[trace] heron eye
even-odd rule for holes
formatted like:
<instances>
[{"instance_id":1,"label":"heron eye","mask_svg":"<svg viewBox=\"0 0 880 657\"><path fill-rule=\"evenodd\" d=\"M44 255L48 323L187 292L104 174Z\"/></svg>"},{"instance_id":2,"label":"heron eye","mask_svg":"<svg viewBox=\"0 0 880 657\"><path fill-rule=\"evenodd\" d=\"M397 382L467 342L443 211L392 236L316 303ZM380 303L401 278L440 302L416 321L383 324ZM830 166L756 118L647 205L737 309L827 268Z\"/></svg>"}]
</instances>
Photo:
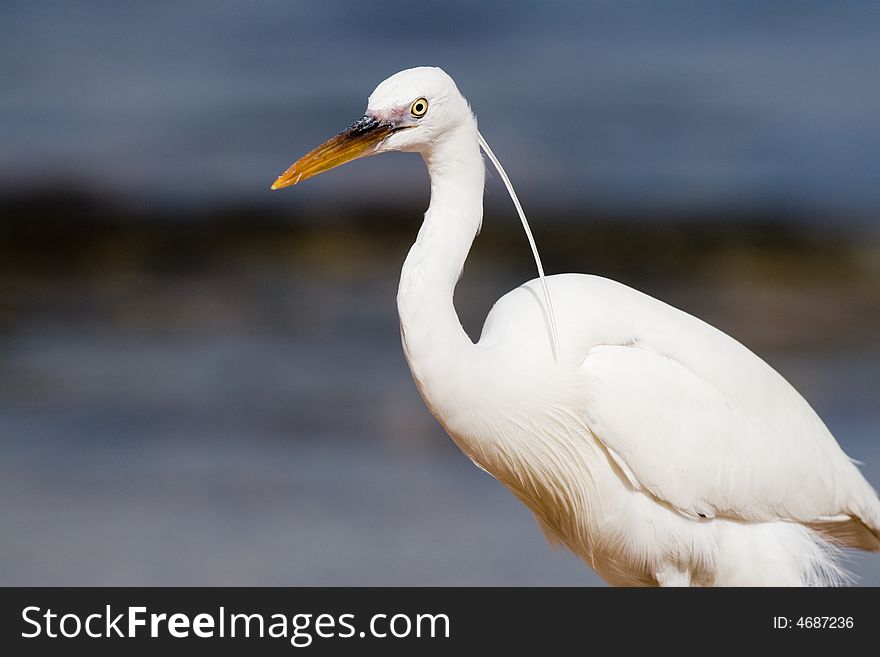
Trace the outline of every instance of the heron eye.
<instances>
[{"instance_id":1,"label":"heron eye","mask_svg":"<svg viewBox=\"0 0 880 657\"><path fill-rule=\"evenodd\" d=\"M420 98L413 102L411 109L411 113L414 117L419 118L425 115L427 111L428 107L428 101L424 98Z\"/></svg>"}]
</instances>

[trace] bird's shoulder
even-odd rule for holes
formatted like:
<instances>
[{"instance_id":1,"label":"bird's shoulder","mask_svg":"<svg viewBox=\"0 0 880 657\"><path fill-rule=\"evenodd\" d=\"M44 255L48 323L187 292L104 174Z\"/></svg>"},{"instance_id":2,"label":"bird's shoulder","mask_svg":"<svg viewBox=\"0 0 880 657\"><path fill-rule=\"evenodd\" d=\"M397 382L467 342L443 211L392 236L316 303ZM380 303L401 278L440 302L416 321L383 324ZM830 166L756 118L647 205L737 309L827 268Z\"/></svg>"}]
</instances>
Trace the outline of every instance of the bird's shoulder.
<instances>
[{"instance_id":1,"label":"bird's shoulder","mask_svg":"<svg viewBox=\"0 0 880 657\"><path fill-rule=\"evenodd\" d=\"M623 347L669 360L719 391L725 397L754 411L783 398L796 405L807 405L788 382L765 361L733 337L693 315L621 283L599 276L583 274L563 274L546 277L558 328L560 345L560 362L565 365L585 367L600 350L607 347ZM480 342L483 346L496 346L511 352L533 350L544 344L550 356L549 327L541 284L537 279L527 282L500 298L487 317ZM775 398L767 399L768 390L774 390Z\"/></svg>"},{"instance_id":2,"label":"bird's shoulder","mask_svg":"<svg viewBox=\"0 0 880 657\"><path fill-rule=\"evenodd\" d=\"M635 290L609 279L590 274L558 274L545 277L555 315L567 341L576 336L575 341L580 344L598 328L602 314L601 309L610 306L629 293L638 294ZM480 339L482 345L510 348L523 347L531 343L547 343L549 326L546 313L543 290L539 279L533 279L515 288L498 299L487 316ZM596 321L586 322L584 315L586 308L597 312L591 313Z\"/></svg>"}]
</instances>

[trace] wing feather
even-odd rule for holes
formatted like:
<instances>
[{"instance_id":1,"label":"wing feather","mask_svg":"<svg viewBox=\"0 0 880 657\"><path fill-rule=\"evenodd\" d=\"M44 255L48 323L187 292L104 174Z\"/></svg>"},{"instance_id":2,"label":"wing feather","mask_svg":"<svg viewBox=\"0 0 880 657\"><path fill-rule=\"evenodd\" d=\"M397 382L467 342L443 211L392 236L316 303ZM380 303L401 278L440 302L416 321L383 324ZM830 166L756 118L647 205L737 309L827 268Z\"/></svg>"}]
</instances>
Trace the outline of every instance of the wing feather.
<instances>
[{"instance_id":1,"label":"wing feather","mask_svg":"<svg viewBox=\"0 0 880 657\"><path fill-rule=\"evenodd\" d=\"M691 517L727 517L755 521L786 519L804 522L855 514L850 503L854 494L853 479L864 480L818 417L795 404L789 413L775 413L766 418L728 397L725 393L675 359L639 346L597 346L590 350L581 367L591 376L593 396L587 418L592 432L605 445L633 484ZM793 405L789 390L768 389L767 395L777 395L779 404Z\"/></svg>"}]
</instances>

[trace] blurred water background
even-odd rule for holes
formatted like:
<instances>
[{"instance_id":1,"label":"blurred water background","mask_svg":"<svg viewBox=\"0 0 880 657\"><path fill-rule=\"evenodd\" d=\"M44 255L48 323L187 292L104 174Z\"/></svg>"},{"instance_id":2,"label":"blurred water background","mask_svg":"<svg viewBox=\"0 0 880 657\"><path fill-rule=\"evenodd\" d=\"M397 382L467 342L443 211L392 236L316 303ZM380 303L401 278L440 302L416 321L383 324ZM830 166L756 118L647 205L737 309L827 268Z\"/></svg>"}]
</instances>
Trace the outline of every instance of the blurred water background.
<instances>
[{"instance_id":1,"label":"blurred water background","mask_svg":"<svg viewBox=\"0 0 880 657\"><path fill-rule=\"evenodd\" d=\"M412 154L375 158L272 195L267 186L294 159L359 116L374 85L398 69L439 64L454 76L519 190L550 271L586 271L614 277L700 316L745 342L801 389L875 486L880 485L880 161L880 6L872 2L403 2L189 1L137 3L4 2L0 10L0 584L316 584L597 584L597 578L571 556L551 552L526 509L460 454L422 406L400 352L395 305L396 277L427 200L427 177ZM456 297L463 323L474 338L493 300L532 275L531 258L500 183L490 177L485 222ZM879 557L852 554L849 564L863 584L880 585Z\"/></svg>"}]
</instances>

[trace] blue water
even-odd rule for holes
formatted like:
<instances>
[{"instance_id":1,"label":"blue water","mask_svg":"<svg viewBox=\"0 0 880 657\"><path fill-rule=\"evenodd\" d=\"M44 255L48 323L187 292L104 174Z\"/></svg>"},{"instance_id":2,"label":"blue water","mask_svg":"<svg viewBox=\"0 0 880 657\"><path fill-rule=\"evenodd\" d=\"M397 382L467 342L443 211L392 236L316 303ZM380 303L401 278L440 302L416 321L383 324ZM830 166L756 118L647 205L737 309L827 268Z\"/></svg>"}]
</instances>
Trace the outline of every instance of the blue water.
<instances>
[{"instance_id":1,"label":"blue water","mask_svg":"<svg viewBox=\"0 0 880 657\"><path fill-rule=\"evenodd\" d=\"M0 5L0 188L62 184L91 186L105 194L173 202L264 200L267 184L298 155L358 117L372 88L390 73L417 64L441 65L455 77L480 118L483 132L501 156L528 203L569 207L582 203L624 211L782 209L795 216L832 216L843 222L872 222L880 209L880 83L880 5L874 2L602 2L504 3L374 1L369 3L205 0L134 3L96 2L6 2ZM383 200L425 192L424 173L403 156L388 156L298 189L296 200L310 202L329 198ZM291 194L273 196L272 203L293 203ZM389 173L401 184L389 189Z\"/></svg>"}]
</instances>

